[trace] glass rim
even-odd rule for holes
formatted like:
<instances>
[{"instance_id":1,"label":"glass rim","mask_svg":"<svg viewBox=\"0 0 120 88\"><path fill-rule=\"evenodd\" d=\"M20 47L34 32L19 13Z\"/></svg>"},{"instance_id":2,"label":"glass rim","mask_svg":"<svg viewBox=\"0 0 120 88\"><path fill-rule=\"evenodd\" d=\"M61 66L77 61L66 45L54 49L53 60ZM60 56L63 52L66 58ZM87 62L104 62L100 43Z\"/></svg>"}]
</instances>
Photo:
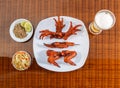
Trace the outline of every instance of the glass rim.
<instances>
[{"instance_id":1,"label":"glass rim","mask_svg":"<svg viewBox=\"0 0 120 88\"><path fill-rule=\"evenodd\" d=\"M116 19L115 15L112 11L105 9L101 9L103 10L99 10L96 14L95 16L96 18L96 15L100 13L101 12L106 12L110 13L113 18L113 23L110 28L104 29L106 28L102 28L98 26L95 20L95 19L94 17L94 22L100 30L107 30L111 28L115 25L116 21Z\"/></svg>"}]
</instances>

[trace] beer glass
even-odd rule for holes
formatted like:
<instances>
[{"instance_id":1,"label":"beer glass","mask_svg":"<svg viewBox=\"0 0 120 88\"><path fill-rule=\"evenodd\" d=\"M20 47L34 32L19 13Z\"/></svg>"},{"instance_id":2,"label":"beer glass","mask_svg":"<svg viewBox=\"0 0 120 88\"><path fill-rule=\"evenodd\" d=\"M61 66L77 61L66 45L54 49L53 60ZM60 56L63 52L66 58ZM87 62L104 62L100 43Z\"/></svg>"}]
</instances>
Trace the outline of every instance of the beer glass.
<instances>
[{"instance_id":1,"label":"beer glass","mask_svg":"<svg viewBox=\"0 0 120 88\"><path fill-rule=\"evenodd\" d=\"M90 23L89 27L89 31L93 34L95 35L99 34L104 30L108 30L113 27L116 21L115 15L110 11L105 9L98 11L95 16L94 21Z\"/></svg>"}]
</instances>

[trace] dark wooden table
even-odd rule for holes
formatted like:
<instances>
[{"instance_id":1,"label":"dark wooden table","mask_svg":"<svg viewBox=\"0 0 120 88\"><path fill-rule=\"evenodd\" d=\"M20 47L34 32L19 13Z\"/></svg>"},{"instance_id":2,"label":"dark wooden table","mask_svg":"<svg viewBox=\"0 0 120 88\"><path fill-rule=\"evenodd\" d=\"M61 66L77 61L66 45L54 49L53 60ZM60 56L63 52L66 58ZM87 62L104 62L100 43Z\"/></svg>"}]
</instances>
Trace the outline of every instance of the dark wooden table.
<instances>
[{"instance_id":1,"label":"dark wooden table","mask_svg":"<svg viewBox=\"0 0 120 88\"><path fill-rule=\"evenodd\" d=\"M3 88L56 88L120 88L120 4L119 0L0 0L0 87ZM89 23L93 20L95 15L97 11L101 10L102 9L108 9L115 13L117 19L116 24L111 30L107 31L103 31L100 35L94 36L90 34L90 49L88 57L86 62L84 66L81 68L75 71L63 73L58 73L49 71L42 68L37 65L35 60L34 58L32 45L33 41L32 37L28 42L22 43L18 43L12 40L9 33L9 28L12 22L16 19L20 18L24 18L30 20L34 26L34 31L39 21L48 17L59 15L70 16L75 18L80 19L84 22L88 30ZM14 53L19 50L23 50L27 51L32 55L33 61L32 65L31 66L28 70L20 72L14 69L12 65L11 64L11 58Z\"/></svg>"}]
</instances>

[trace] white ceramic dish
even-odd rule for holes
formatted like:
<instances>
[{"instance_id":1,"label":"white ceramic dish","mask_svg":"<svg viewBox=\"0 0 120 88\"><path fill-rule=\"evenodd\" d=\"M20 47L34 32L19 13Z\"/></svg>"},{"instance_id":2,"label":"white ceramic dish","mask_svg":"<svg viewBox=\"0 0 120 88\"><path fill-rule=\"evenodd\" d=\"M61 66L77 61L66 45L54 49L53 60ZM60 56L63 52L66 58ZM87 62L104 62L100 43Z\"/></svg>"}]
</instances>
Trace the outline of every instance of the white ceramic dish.
<instances>
[{"instance_id":1,"label":"white ceramic dish","mask_svg":"<svg viewBox=\"0 0 120 88\"><path fill-rule=\"evenodd\" d=\"M11 38L17 42L24 42L30 39L33 33L33 27L30 21L25 19L18 19L16 20L11 24L9 32L10 32L10 34ZM26 21L30 22L30 23L32 27L31 32L27 33L27 36L26 37L21 39L16 37L14 33L13 32L15 25L22 22L22 21Z\"/></svg>"},{"instance_id":2,"label":"white ceramic dish","mask_svg":"<svg viewBox=\"0 0 120 88\"><path fill-rule=\"evenodd\" d=\"M39 22L39 23L36 29L34 36L33 43L33 47L34 55L38 65L39 65L39 66L51 71L60 72L66 72L75 70L81 68L84 64L87 58L89 50L89 39L87 31L85 26L83 22L80 20L70 17L65 16L61 16L59 17L64 19L64 24L66 25L63 29L64 33L68 29L70 25L70 21L72 21L73 25L83 24L82 25L82 27L80 27L81 31L77 32L77 35L73 35L68 38L67 41L70 41L81 45L78 45L62 49L56 48L49 48L44 46L43 43L44 43L61 42L65 40L61 39L54 39L56 38L51 39L48 37L44 38L43 40L39 39L40 34L39 31L43 30L48 29L52 31L55 31L55 23L53 19L54 18L58 19L57 18L57 16L53 17L47 18ZM63 58L61 58L58 60L55 61L60 65L60 68L57 67L47 62L49 61L47 61L48 55L47 57L46 52L48 49L55 50L55 51L70 50L75 50L77 52L77 56L72 59L73 62L76 63L76 66L72 66L68 64L66 64L63 60Z\"/></svg>"}]
</instances>

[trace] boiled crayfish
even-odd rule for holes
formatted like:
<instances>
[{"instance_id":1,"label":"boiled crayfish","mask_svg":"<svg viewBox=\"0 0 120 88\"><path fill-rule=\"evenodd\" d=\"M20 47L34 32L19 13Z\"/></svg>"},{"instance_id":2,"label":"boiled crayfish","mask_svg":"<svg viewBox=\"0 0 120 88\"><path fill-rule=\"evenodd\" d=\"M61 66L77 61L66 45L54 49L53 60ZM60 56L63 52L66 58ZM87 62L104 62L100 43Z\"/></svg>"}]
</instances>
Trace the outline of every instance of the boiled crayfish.
<instances>
[{"instance_id":1,"label":"boiled crayfish","mask_svg":"<svg viewBox=\"0 0 120 88\"><path fill-rule=\"evenodd\" d=\"M77 28L83 25L81 25L81 24L73 26L72 22L70 22L70 26L67 32L62 32L62 30L65 26L66 25L62 22L64 22L63 17L61 20L59 15L57 21L54 17L53 20L55 21L56 31L54 32L48 30L50 29L47 29L40 31L41 34L39 38L42 39L47 36L50 36L50 40L51 38L55 38L67 40L68 38L69 37L74 34L76 34L77 31L81 31Z\"/></svg>"},{"instance_id":2,"label":"boiled crayfish","mask_svg":"<svg viewBox=\"0 0 120 88\"><path fill-rule=\"evenodd\" d=\"M49 63L54 65L58 67L61 67L57 64L59 63L54 62L57 60L61 58L62 57L64 57L64 61L65 63L69 63L71 65L75 66L76 64L70 60L73 58L77 55L76 51L62 50L64 51L60 52L52 50L47 50L48 61Z\"/></svg>"}]
</instances>

